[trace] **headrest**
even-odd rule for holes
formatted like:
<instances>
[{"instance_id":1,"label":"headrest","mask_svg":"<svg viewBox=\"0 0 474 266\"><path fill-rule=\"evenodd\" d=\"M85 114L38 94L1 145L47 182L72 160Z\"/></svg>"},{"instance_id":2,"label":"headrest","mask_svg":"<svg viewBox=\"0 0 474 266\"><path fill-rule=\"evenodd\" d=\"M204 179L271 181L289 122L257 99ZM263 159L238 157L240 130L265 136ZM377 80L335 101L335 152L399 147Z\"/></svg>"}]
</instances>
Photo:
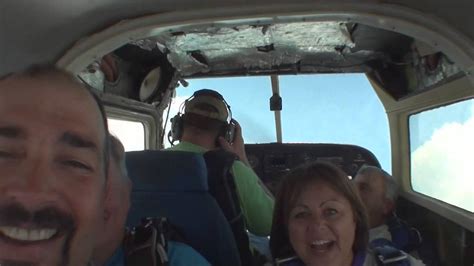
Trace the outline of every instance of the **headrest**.
<instances>
[{"instance_id":1,"label":"headrest","mask_svg":"<svg viewBox=\"0 0 474 266\"><path fill-rule=\"evenodd\" d=\"M133 190L164 192L203 191L208 191L207 174L207 168L203 156L197 153L177 151L155 150L153 151L141 151L127 152L125 157L128 173L133 185Z\"/></svg>"}]
</instances>

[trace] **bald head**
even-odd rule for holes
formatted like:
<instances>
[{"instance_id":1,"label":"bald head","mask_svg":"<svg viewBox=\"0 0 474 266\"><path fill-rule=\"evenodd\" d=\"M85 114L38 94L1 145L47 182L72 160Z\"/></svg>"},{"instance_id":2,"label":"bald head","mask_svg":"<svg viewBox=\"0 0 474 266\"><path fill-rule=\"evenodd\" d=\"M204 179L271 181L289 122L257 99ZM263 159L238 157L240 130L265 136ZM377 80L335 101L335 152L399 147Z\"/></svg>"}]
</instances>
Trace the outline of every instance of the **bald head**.
<instances>
[{"instance_id":1,"label":"bald head","mask_svg":"<svg viewBox=\"0 0 474 266\"><path fill-rule=\"evenodd\" d=\"M397 183L393 177L383 170L377 167L371 166L363 166L358 172L354 179L355 184L359 192L360 196L366 207L369 217L369 221L371 228L373 228L385 223L386 219L391 216L395 209L395 205L398 194L398 187Z\"/></svg>"}]
</instances>

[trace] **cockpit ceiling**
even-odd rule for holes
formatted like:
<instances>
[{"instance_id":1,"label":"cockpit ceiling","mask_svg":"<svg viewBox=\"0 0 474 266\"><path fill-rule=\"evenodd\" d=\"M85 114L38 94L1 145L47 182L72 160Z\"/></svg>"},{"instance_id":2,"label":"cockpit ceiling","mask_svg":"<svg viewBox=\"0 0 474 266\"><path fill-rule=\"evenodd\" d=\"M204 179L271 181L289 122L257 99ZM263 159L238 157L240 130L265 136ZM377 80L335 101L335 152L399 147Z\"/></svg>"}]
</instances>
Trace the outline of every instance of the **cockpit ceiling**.
<instances>
[{"instance_id":1,"label":"cockpit ceiling","mask_svg":"<svg viewBox=\"0 0 474 266\"><path fill-rule=\"evenodd\" d=\"M183 77L200 76L255 74L262 74L276 72L280 73L357 72L366 72L370 66L366 63L377 60L391 60L384 50L373 50L365 46L362 50L352 35L357 29L357 25L349 25L343 22L331 22L309 22L263 25L214 26L177 29L136 43L140 47L150 50L156 47L167 56L170 63ZM393 41L389 39L379 41L384 42ZM401 47L407 47L406 41Z\"/></svg>"},{"instance_id":2,"label":"cockpit ceiling","mask_svg":"<svg viewBox=\"0 0 474 266\"><path fill-rule=\"evenodd\" d=\"M300 22L266 24L246 22L246 24L218 23L213 24L185 26L164 31L152 37L129 43L112 52L120 58L123 66L120 70L130 82L123 86L129 89L115 91L111 90L105 91L121 95L137 95L137 91L148 72L157 67L161 67L163 79L159 86L159 92L175 88L178 81L184 78L205 77L261 75L365 72L396 99L408 96L415 92L420 92L462 75L462 71L442 52L419 41L398 33L361 24L335 21L321 22ZM93 62L80 75L87 83L100 90L104 87L103 74L92 70L97 62ZM161 101L157 98L150 101Z\"/></svg>"}]
</instances>

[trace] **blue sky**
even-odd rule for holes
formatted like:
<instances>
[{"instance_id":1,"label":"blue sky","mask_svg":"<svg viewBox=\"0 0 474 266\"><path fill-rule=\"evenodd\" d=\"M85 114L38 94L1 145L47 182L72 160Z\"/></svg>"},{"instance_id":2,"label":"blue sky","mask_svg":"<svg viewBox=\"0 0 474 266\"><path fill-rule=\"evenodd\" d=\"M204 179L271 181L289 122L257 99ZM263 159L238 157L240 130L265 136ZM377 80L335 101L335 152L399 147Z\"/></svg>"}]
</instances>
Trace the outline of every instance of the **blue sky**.
<instances>
[{"instance_id":1,"label":"blue sky","mask_svg":"<svg viewBox=\"0 0 474 266\"><path fill-rule=\"evenodd\" d=\"M373 152L385 170L391 173L390 141L387 116L383 107L364 74L321 74L317 75L296 75L280 76L280 94L283 100L282 120L283 136L283 143L331 143L359 145ZM259 77L217 78L207 79L188 79L189 86L185 88L177 88L177 95L170 113L170 117L176 114L179 104L197 90L205 88L216 90L222 94L231 107L233 116L242 126L246 143L265 143L276 142L276 136L274 114L269 109L269 100L272 95L271 84L269 75Z\"/></svg>"}]
</instances>

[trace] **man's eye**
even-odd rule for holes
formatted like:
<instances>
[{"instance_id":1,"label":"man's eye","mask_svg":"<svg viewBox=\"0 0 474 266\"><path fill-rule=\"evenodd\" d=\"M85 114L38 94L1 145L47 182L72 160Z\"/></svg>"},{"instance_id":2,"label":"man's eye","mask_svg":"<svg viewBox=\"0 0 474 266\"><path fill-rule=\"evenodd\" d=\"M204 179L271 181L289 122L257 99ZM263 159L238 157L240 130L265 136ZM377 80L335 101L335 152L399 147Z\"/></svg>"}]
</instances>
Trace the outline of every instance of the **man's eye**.
<instances>
[{"instance_id":1,"label":"man's eye","mask_svg":"<svg viewBox=\"0 0 474 266\"><path fill-rule=\"evenodd\" d=\"M78 161L72 160L66 160L62 162L64 165L69 166L80 169L89 170L87 171L92 171L92 168L85 164Z\"/></svg>"}]
</instances>

